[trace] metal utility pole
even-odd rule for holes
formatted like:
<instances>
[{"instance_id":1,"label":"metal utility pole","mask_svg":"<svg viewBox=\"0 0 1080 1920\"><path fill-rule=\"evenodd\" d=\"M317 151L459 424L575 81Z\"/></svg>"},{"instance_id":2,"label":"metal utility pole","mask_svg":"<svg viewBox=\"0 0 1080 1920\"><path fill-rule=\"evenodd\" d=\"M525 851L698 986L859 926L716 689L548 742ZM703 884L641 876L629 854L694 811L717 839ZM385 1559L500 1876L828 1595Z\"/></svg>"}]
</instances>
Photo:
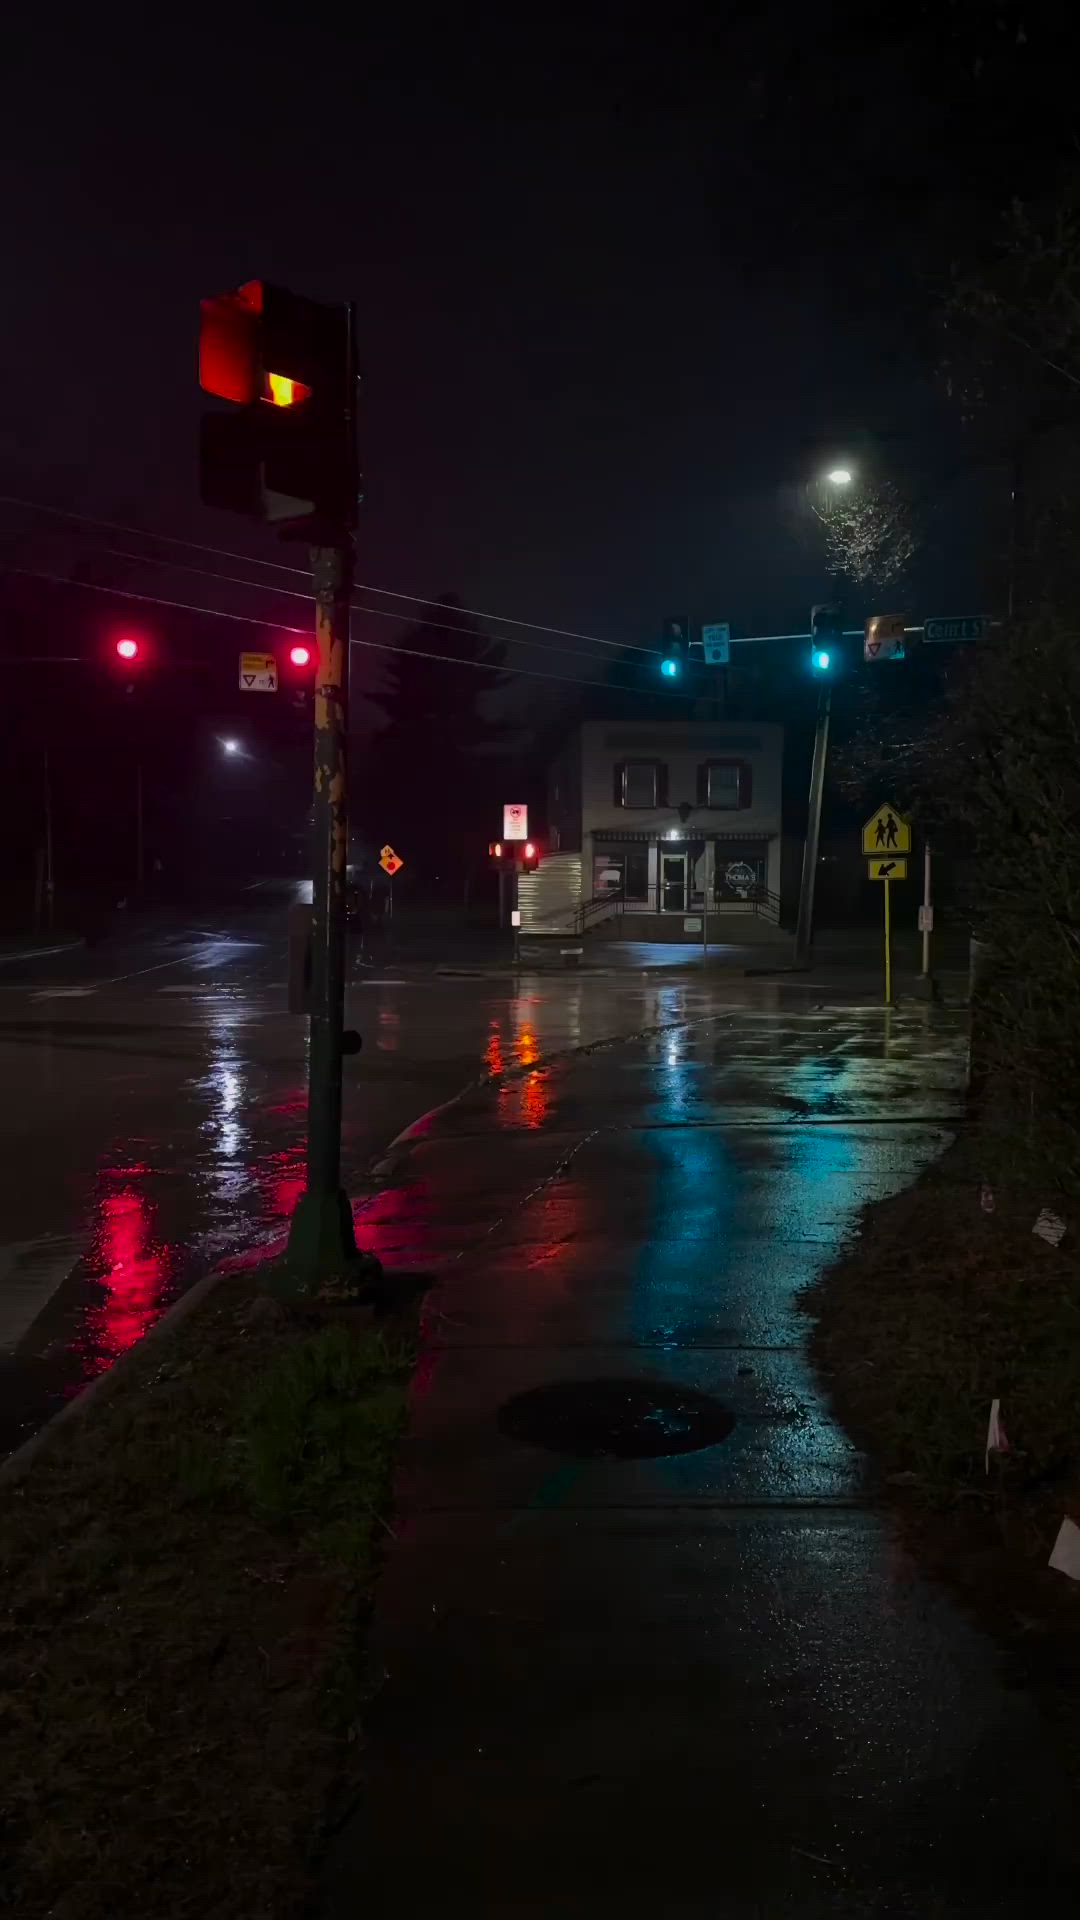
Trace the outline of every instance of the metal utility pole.
<instances>
[{"instance_id":1,"label":"metal utility pole","mask_svg":"<svg viewBox=\"0 0 1080 1920\"><path fill-rule=\"evenodd\" d=\"M145 875L144 842L144 813L143 770L141 760L136 767L136 849L135 872L136 886L140 894L143 888Z\"/></svg>"},{"instance_id":2,"label":"metal utility pole","mask_svg":"<svg viewBox=\"0 0 1080 1920\"><path fill-rule=\"evenodd\" d=\"M314 801L311 1005L306 1189L296 1206L291 1223L287 1263L304 1285L318 1285L358 1260L350 1201L341 1183L341 1135L346 913L345 892L348 843L347 763L350 651L350 604L354 578L356 497L355 428L356 356L355 309L349 309L344 430L353 482L334 540L312 547L317 655L314 707Z\"/></svg>"},{"instance_id":3,"label":"metal utility pole","mask_svg":"<svg viewBox=\"0 0 1080 1920\"><path fill-rule=\"evenodd\" d=\"M808 966L813 926L814 901L831 707L831 686L825 685L820 689L809 793L809 808L802 869L794 952L794 964L798 967Z\"/></svg>"},{"instance_id":4,"label":"metal utility pole","mask_svg":"<svg viewBox=\"0 0 1080 1920\"><path fill-rule=\"evenodd\" d=\"M923 903L919 918L922 940L921 973L923 980L928 986L931 980L931 934L933 926L932 885L932 853L928 840L924 845L923 867L924 871Z\"/></svg>"},{"instance_id":5,"label":"metal utility pole","mask_svg":"<svg viewBox=\"0 0 1080 1920\"><path fill-rule=\"evenodd\" d=\"M53 929L55 905L52 796L49 756L47 746L43 751L43 793L44 815L44 872L45 924L49 930Z\"/></svg>"},{"instance_id":6,"label":"metal utility pole","mask_svg":"<svg viewBox=\"0 0 1080 1920\"><path fill-rule=\"evenodd\" d=\"M293 1213L280 1290L306 1296L378 1268L377 1260L357 1253L351 1209L341 1182L342 1057L360 1047L358 1037L344 1032L346 889L348 851L347 760L350 614L359 478L356 443L357 343L355 308L317 303L265 280L254 280L200 302L199 377L201 389L232 409L203 415L200 433L200 493L205 504L278 525L290 538L304 538L312 551L317 651L314 704L313 901L311 923L309 1088L306 1187ZM300 967L295 996L302 1001L307 991L307 967Z\"/></svg>"}]
</instances>

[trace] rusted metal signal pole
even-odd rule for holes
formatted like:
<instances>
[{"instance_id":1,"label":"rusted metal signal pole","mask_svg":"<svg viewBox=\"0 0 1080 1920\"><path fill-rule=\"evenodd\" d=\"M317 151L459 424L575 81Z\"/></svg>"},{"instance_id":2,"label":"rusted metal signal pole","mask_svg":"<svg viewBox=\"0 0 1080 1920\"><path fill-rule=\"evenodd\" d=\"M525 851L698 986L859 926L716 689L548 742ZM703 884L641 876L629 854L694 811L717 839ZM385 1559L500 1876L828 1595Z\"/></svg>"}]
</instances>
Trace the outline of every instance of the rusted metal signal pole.
<instances>
[{"instance_id":1,"label":"rusted metal signal pole","mask_svg":"<svg viewBox=\"0 0 1080 1920\"><path fill-rule=\"evenodd\" d=\"M359 480L356 433L357 351L355 308L328 308L262 282L253 282L201 305L200 380L206 390L233 403L233 411L205 417L201 446L201 492L205 502L278 524L285 538L306 540L311 548L315 606L313 899L311 935L310 1044L306 1186L292 1217L282 1289L303 1296L353 1280L379 1264L357 1250L350 1203L341 1181L342 1058L348 1041L344 1032L350 620Z\"/></svg>"}]
</instances>

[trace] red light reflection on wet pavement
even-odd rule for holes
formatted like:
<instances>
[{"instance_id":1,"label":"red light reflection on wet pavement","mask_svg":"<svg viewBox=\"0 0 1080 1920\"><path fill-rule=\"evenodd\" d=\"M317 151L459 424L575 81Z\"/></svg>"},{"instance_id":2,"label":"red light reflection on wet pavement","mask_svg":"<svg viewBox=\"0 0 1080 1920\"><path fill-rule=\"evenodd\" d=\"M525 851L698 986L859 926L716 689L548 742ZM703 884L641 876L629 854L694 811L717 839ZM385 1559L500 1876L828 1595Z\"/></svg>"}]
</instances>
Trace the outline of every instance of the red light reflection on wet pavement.
<instances>
[{"instance_id":1,"label":"red light reflection on wet pavement","mask_svg":"<svg viewBox=\"0 0 1080 1920\"><path fill-rule=\"evenodd\" d=\"M117 1190L110 1180L110 1189L100 1193L92 1247L87 1262L90 1272L103 1285L105 1298L87 1310L84 1336L79 1345L87 1375L103 1371L141 1338L162 1310L162 1293L176 1253L154 1237L155 1207L139 1185L127 1184ZM121 1170L125 1183L150 1170L141 1166Z\"/></svg>"}]
</instances>

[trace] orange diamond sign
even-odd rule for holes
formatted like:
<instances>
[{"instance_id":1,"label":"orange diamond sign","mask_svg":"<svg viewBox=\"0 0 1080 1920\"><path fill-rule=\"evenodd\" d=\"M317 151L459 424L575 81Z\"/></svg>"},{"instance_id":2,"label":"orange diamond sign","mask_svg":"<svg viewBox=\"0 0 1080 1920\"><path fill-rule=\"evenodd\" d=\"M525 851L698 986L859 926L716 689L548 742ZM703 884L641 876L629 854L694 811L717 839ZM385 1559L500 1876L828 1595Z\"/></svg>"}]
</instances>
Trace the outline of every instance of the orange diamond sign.
<instances>
[{"instance_id":1,"label":"orange diamond sign","mask_svg":"<svg viewBox=\"0 0 1080 1920\"><path fill-rule=\"evenodd\" d=\"M381 868L392 878L405 864L388 843L381 851L379 863Z\"/></svg>"}]
</instances>

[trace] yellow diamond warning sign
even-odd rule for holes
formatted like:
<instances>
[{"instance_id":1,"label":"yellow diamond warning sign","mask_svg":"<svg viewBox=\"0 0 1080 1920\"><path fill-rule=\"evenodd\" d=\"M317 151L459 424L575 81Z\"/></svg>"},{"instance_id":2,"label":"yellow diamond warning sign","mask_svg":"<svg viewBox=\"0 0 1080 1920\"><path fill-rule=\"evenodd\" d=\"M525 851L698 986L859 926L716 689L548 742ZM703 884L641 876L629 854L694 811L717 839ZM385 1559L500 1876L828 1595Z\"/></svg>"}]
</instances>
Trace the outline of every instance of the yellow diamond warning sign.
<instances>
[{"instance_id":1,"label":"yellow diamond warning sign","mask_svg":"<svg viewBox=\"0 0 1080 1920\"><path fill-rule=\"evenodd\" d=\"M392 878L405 864L388 843L381 851L379 863L381 868Z\"/></svg>"},{"instance_id":2,"label":"yellow diamond warning sign","mask_svg":"<svg viewBox=\"0 0 1080 1920\"><path fill-rule=\"evenodd\" d=\"M868 857L879 855L885 856L910 853L912 843L910 825L891 804L886 803L879 807L864 825L862 832L862 853Z\"/></svg>"}]
</instances>

